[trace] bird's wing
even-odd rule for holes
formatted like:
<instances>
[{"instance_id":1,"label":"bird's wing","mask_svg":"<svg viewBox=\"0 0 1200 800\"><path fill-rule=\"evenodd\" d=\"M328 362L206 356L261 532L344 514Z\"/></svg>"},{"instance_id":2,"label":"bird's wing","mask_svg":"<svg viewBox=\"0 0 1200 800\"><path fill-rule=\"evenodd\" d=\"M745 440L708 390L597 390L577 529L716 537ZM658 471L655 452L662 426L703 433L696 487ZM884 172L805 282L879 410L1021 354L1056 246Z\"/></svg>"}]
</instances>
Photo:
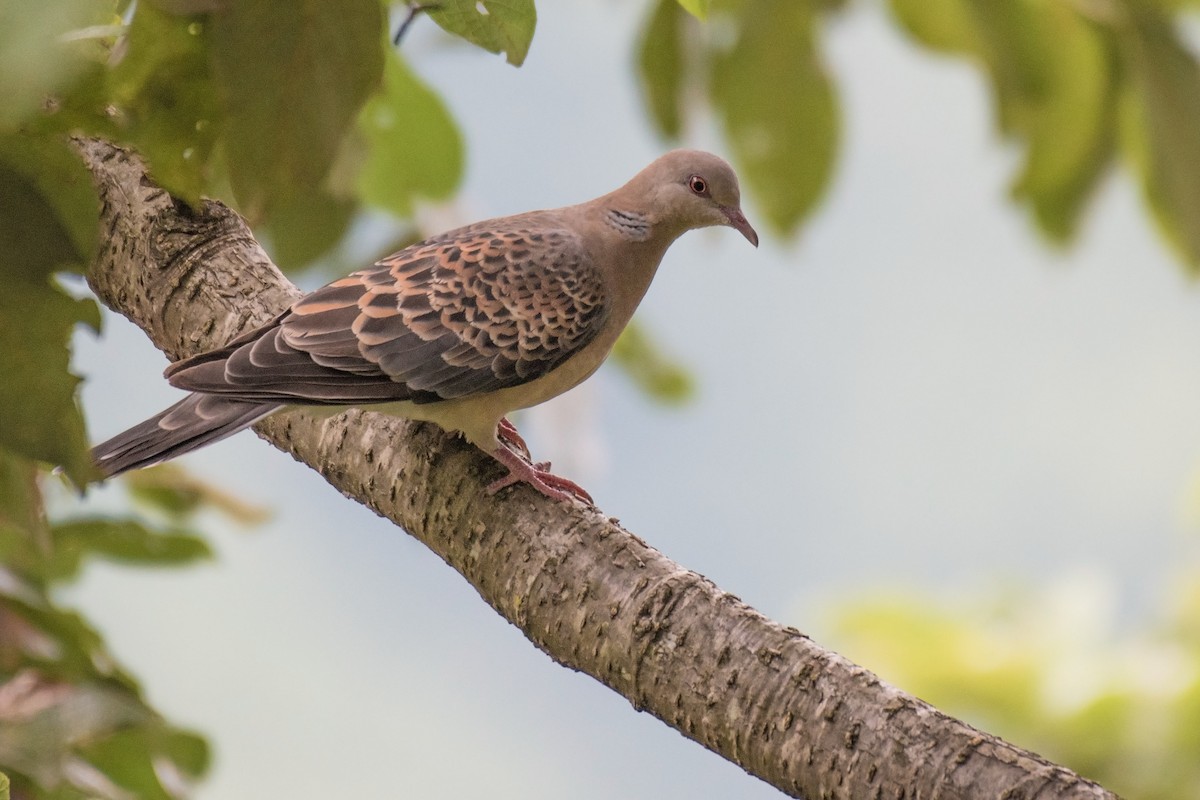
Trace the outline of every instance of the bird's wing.
<instances>
[{"instance_id":1,"label":"bird's wing","mask_svg":"<svg viewBox=\"0 0 1200 800\"><path fill-rule=\"evenodd\" d=\"M178 362L166 370L170 383L181 388L244 400L340 405L398 401L431 402L482 393L527 383L548 373L590 343L600 331L608 314L607 294L599 272L573 232L552 227L475 225L413 246L303 297L273 322L217 350Z\"/></svg>"}]
</instances>

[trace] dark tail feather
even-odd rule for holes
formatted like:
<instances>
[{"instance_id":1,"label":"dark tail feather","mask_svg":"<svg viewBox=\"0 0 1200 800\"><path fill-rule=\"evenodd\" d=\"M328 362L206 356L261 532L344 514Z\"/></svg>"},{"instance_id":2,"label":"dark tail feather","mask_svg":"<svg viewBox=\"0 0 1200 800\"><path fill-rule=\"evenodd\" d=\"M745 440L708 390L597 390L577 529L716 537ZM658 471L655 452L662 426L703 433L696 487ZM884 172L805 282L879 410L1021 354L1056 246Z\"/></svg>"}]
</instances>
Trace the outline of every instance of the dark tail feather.
<instances>
[{"instance_id":1,"label":"dark tail feather","mask_svg":"<svg viewBox=\"0 0 1200 800\"><path fill-rule=\"evenodd\" d=\"M283 407L279 404L236 401L212 395L192 394L183 400L151 418L93 448L92 459L108 478L130 470L163 462L230 436Z\"/></svg>"}]
</instances>

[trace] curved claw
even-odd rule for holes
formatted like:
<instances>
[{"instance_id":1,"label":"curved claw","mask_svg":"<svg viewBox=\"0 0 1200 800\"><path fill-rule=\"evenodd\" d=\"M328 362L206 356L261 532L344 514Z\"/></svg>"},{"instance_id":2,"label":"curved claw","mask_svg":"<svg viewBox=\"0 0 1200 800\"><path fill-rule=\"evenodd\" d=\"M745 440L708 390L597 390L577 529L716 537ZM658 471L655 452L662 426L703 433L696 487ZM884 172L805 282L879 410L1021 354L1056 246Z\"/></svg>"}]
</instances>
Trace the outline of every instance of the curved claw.
<instances>
[{"instance_id":1,"label":"curved claw","mask_svg":"<svg viewBox=\"0 0 1200 800\"><path fill-rule=\"evenodd\" d=\"M489 495L493 495L502 489L518 483L527 483L544 495L555 500L566 502L577 499L591 506L595 504L589 493L571 480L549 473L549 462L532 464L504 446L500 446L492 455L510 471L507 475L489 484L486 490Z\"/></svg>"}]
</instances>

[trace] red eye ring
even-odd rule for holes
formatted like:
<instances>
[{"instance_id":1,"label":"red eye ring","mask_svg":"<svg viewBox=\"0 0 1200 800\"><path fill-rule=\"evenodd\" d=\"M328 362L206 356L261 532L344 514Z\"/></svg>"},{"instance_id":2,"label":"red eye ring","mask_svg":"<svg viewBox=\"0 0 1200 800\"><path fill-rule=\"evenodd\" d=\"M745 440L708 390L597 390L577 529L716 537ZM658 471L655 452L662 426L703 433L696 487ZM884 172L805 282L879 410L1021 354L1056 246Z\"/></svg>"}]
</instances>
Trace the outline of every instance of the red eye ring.
<instances>
[{"instance_id":1,"label":"red eye ring","mask_svg":"<svg viewBox=\"0 0 1200 800\"><path fill-rule=\"evenodd\" d=\"M707 196L709 192L707 182L701 177L697 175L691 175L688 180L688 185L692 192L701 196Z\"/></svg>"}]
</instances>

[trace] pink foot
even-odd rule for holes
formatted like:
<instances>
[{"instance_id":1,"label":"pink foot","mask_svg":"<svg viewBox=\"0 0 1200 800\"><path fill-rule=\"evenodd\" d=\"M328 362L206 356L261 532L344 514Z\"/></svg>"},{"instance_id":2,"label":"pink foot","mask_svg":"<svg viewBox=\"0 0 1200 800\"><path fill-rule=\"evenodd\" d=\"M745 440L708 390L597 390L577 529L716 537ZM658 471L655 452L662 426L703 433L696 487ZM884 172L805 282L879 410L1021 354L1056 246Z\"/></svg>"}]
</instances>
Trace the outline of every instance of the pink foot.
<instances>
[{"instance_id":1,"label":"pink foot","mask_svg":"<svg viewBox=\"0 0 1200 800\"><path fill-rule=\"evenodd\" d=\"M564 502L569 502L576 498L591 506L595 505L589 493L572 481L553 474L548 471L550 464L546 462L531 464L503 445L492 453L509 471L508 475L493 482L487 488L488 495L493 495L502 489L518 483L527 483L544 495L552 499Z\"/></svg>"},{"instance_id":2,"label":"pink foot","mask_svg":"<svg viewBox=\"0 0 1200 800\"><path fill-rule=\"evenodd\" d=\"M514 425L505 417L500 420L497 427L497 434L502 443L506 443L514 447L524 456L526 460L532 460L530 451L525 441L520 435Z\"/></svg>"}]
</instances>

